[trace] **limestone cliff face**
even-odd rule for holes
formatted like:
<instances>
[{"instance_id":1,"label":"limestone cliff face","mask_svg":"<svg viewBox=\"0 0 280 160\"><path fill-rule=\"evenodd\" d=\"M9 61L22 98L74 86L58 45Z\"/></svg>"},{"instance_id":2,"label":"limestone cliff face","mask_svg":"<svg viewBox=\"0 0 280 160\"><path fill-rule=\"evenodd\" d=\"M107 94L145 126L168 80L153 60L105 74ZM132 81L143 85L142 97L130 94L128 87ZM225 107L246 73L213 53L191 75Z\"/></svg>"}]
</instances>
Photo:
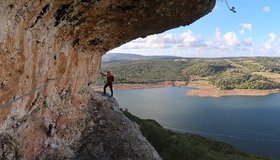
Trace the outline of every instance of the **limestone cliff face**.
<instances>
[{"instance_id":1,"label":"limestone cliff face","mask_svg":"<svg viewBox=\"0 0 280 160\"><path fill-rule=\"evenodd\" d=\"M55 134L49 138L46 134L46 127L48 119L44 120L40 118L42 115L46 115L46 111L39 109L34 110L30 115L17 123L6 131L6 133L0 134L0 157L3 159L21 159L19 158L29 159L94 159L98 160L107 159L123 160L128 159L141 159L146 160L161 159L155 150L146 140L142 135L137 125L125 117L121 112L115 99L108 96L105 96L101 93L88 92L87 94L91 97L82 109L80 109L79 117L73 117L73 114L62 114L55 120L57 127ZM71 118L75 120L70 124L66 122Z\"/></svg>"},{"instance_id":2,"label":"limestone cliff face","mask_svg":"<svg viewBox=\"0 0 280 160\"><path fill-rule=\"evenodd\" d=\"M70 146L74 135L83 139L84 133L76 132L82 124L78 119L82 116L89 117L82 112L88 108L91 97L87 90L89 83L97 77L100 66L101 57L107 51L136 38L159 32L182 25L188 25L211 11L215 4L215 0L93 0L23 0L19 1L1 0L0 11L0 133L5 134L2 142L11 142L12 148L20 145L19 151L24 158L33 158L43 153L45 144L52 144L46 141L46 128L50 122L55 121L60 131L59 139L64 146ZM69 147L69 156L73 151ZM74 123L75 128L71 127Z\"/></svg>"}]
</instances>

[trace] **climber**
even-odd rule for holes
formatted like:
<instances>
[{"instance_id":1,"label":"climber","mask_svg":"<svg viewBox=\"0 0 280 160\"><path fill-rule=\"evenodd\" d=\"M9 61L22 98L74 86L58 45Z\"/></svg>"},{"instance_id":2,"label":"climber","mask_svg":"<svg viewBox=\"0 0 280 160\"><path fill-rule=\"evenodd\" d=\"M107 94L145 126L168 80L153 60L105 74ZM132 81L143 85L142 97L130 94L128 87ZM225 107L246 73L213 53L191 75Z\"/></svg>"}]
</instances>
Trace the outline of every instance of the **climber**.
<instances>
[{"instance_id":1,"label":"climber","mask_svg":"<svg viewBox=\"0 0 280 160\"><path fill-rule=\"evenodd\" d=\"M103 76L106 76L107 77L107 81L105 85L104 86L104 94L106 94L106 89L109 85L111 93L111 96L113 96L113 87L114 77L108 69L107 74L105 74L101 72L99 73Z\"/></svg>"}]
</instances>

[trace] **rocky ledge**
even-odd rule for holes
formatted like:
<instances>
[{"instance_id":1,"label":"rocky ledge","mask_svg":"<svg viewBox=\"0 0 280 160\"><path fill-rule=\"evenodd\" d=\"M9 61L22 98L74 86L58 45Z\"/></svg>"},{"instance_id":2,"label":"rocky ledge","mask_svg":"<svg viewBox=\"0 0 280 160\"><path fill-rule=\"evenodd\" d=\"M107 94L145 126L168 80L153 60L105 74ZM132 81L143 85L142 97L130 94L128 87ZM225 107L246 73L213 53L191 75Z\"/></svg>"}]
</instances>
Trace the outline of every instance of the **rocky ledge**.
<instances>
[{"instance_id":1,"label":"rocky ledge","mask_svg":"<svg viewBox=\"0 0 280 160\"><path fill-rule=\"evenodd\" d=\"M1 159L18 159L22 158L27 159L89 159L108 160L112 159L117 160L136 159L146 160L161 159L159 155L146 139L142 135L137 124L132 122L123 115L119 108L117 101L113 98L100 92L94 92L88 101L88 105L82 109L79 117L74 118L76 122L65 126L61 121L63 121L62 117L55 122L56 126L55 133L51 136L47 136L48 127L43 123L37 123L38 126L36 130L28 130L30 122L35 119L31 118L42 114L42 110L36 111L16 125L8 129L8 132L0 136L0 153ZM34 145L34 149L41 150L38 154L28 154L25 149L24 144L28 142L29 145L33 145L33 139L39 136L41 137L37 139L43 143L39 148ZM24 137L16 133L27 132L27 129L30 133L26 135L30 137ZM35 121L43 122L43 119L38 119ZM60 113L61 115L67 113Z\"/></svg>"}]
</instances>

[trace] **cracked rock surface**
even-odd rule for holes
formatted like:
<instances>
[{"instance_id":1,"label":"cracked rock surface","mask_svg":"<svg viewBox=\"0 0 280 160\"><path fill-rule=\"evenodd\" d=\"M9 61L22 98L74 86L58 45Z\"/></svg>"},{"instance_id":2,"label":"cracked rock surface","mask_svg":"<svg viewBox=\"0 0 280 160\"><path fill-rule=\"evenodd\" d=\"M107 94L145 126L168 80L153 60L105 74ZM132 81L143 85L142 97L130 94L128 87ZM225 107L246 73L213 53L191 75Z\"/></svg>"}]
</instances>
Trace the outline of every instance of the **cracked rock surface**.
<instances>
[{"instance_id":1,"label":"cracked rock surface","mask_svg":"<svg viewBox=\"0 0 280 160\"><path fill-rule=\"evenodd\" d=\"M57 127L55 135L51 137L47 136L47 128L43 123L44 119L43 119L39 118L40 114L43 118L47 115L42 115L42 110L36 110L29 116L24 118L16 127L8 129L7 133L0 136L1 143L0 148L0 157L3 159L17 159L21 158L26 159L85 159L108 160L112 159L117 160L124 160L129 159L138 160L157 160L161 159L159 155L147 140L143 137L137 124L131 121L123 115L116 100L115 99L100 92L91 93L91 97L88 99L87 106L81 109L78 117L72 117L67 115L67 112L61 112L61 117L56 121ZM29 132L27 137L21 135L17 133L24 133ZM67 120L63 118L64 115L71 119L67 122ZM32 117L36 117L37 122L36 123ZM15 143L18 142L24 142L25 143ZM41 144L37 142L41 140ZM32 148L28 147L30 144Z\"/></svg>"},{"instance_id":2,"label":"cracked rock surface","mask_svg":"<svg viewBox=\"0 0 280 160\"><path fill-rule=\"evenodd\" d=\"M107 123L106 114L100 119L93 115L97 114L88 110L89 104L92 94L89 90L91 82L97 78L100 67L101 58L106 52L131 40L160 32L183 25L188 25L212 11L216 0L81 0L22 0L18 1L8 0L1 0L0 11L0 133L5 138L0 140L0 156L4 155L9 159L16 157L22 157L26 159L45 157L57 155L59 157L78 157L83 158L82 149L78 155L79 147L69 147L83 138L90 142L82 145L85 149L95 147L97 151L104 151L104 153L93 152L91 156L99 156L110 159L112 155L119 157L115 152L108 151L112 149L119 149L114 146L108 146L106 141L115 142L116 146L120 146L127 149L129 145L123 144L116 139L102 139L99 144L95 139L90 138L84 127L88 120L93 126L97 124L101 127L96 130L96 134L114 135L110 128L100 126ZM53 122L57 122L57 136L50 139L46 134L48 126ZM139 152L135 149L128 149L128 153ZM120 126L119 130L131 131ZM82 116L91 117L91 121ZM131 139L126 144L135 142ZM113 122L107 125L114 126ZM117 111L116 115L122 116ZM124 157L130 157L124 153ZM87 130L92 131L94 127ZM103 140L104 144L100 145ZM119 123L116 119L115 123Z\"/></svg>"}]
</instances>

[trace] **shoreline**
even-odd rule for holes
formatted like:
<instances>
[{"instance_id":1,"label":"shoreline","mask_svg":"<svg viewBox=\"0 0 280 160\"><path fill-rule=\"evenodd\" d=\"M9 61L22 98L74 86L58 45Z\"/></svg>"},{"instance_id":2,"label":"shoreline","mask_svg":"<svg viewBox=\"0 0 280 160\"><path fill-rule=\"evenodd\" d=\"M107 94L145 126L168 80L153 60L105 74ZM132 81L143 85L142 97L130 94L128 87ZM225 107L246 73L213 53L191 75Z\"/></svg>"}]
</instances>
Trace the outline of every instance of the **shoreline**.
<instances>
[{"instance_id":1,"label":"shoreline","mask_svg":"<svg viewBox=\"0 0 280 160\"><path fill-rule=\"evenodd\" d=\"M211 84L210 84L206 81L194 81L196 82L191 82L189 83L189 87L197 88L192 90L191 90L186 93L187 96L191 96L208 97L215 97L234 96L265 96L278 93L280 92L280 89L261 90L247 89L239 89L227 90L223 90Z\"/></svg>"},{"instance_id":2,"label":"shoreline","mask_svg":"<svg viewBox=\"0 0 280 160\"><path fill-rule=\"evenodd\" d=\"M188 83L183 81L177 81L173 82L169 81L165 81L165 82L152 83L138 84L140 83L130 84L127 83L123 84L114 84L113 86L114 90L120 90L141 89L157 88L178 87L190 87L195 88L190 90L185 93L186 96L210 97L214 97L235 96L265 96L278 93L280 92L280 89L262 90L246 89L242 89L224 90L220 89L206 81L196 81ZM94 85L93 88L96 91L103 91L103 86L98 86ZM108 88L107 89L109 92Z\"/></svg>"},{"instance_id":3,"label":"shoreline","mask_svg":"<svg viewBox=\"0 0 280 160\"><path fill-rule=\"evenodd\" d=\"M149 83L142 84L138 83L132 84L127 83L123 84L113 84L114 91L115 90L121 90L138 89L143 89L154 88L158 88L175 87L183 87L187 86L187 82L181 81L173 81L175 82L168 81L164 81L166 82ZM93 86L94 90L99 90L97 91L103 90L103 86Z\"/></svg>"}]
</instances>

